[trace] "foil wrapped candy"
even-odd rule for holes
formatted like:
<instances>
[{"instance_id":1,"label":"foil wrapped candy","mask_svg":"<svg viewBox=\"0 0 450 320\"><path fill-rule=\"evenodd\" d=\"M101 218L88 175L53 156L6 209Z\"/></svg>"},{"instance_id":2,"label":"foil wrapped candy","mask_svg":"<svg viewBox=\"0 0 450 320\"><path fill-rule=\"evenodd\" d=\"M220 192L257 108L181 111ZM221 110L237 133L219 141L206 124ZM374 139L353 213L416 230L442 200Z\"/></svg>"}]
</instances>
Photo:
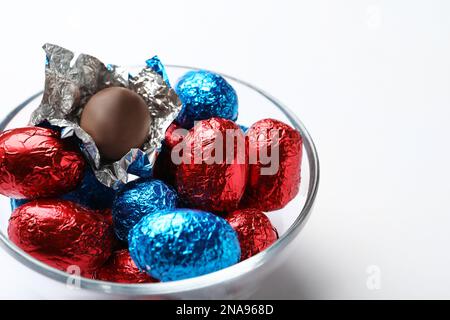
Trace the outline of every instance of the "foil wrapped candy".
<instances>
[{"instance_id":1,"label":"foil wrapped candy","mask_svg":"<svg viewBox=\"0 0 450 320\"><path fill-rule=\"evenodd\" d=\"M122 68L112 65L107 66L96 58L85 54L80 54L73 63L74 53L61 47L47 43L43 47L46 53L45 88L41 104L32 114L30 121L32 125L48 124L61 128L61 138L75 136L81 140L81 149L92 168L98 180L105 185L116 189L128 181L128 173L143 177L151 176L152 168L164 137L167 128L177 116L181 108L181 102L173 89L169 85L164 68L157 57L147 60L146 65L137 75L133 76ZM119 160L112 163L102 163L99 151L92 138L79 126L80 118L83 108L89 99L97 92L108 87L125 87L139 94L147 104L151 118L151 122L147 140L140 149L132 149Z\"/></svg>"}]
</instances>

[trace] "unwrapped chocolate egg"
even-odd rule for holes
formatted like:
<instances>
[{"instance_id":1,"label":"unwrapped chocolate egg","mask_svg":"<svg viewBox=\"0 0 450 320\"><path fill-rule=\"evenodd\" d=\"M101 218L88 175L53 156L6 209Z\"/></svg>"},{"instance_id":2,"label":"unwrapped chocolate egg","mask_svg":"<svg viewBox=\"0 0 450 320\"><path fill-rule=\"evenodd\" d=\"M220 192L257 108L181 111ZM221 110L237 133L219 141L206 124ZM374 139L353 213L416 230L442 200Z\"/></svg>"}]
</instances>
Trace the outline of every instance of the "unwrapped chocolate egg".
<instances>
[{"instance_id":1,"label":"unwrapped chocolate egg","mask_svg":"<svg viewBox=\"0 0 450 320\"><path fill-rule=\"evenodd\" d=\"M151 122L150 113L146 103L141 96L127 88L117 87L111 87L100 91L91 97L81 113L80 125L93 139L103 159L107 161L115 161L120 159L133 148L140 148L144 143L149 135Z\"/></svg>"},{"instance_id":2,"label":"unwrapped chocolate egg","mask_svg":"<svg viewBox=\"0 0 450 320\"><path fill-rule=\"evenodd\" d=\"M0 193L6 196L17 199L29 199L59 196L76 188L82 178L85 167L85 162L83 156L69 140L61 139L59 133L50 129L38 127L25 127L5 131L0 134Z\"/></svg>"},{"instance_id":3,"label":"unwrapped chocolate egg","mask_svg":"<svg viewBox=\"0 0 450 320\"><path fill-rule=\"evenodd\" d=\"M99 269L95 271L93 278L98 280L114 282L119 283L143 283L156 282L157 280L153 279L145 272L139 270L131 258L127 249L123 249L112 252L113 253L106 263L99 268Z\"/></svg>"},{"instance_id":4,"label":"unwrapped chocolate egg","mask_svg":"<svg viewBox=\"0 0 450 320\"><path fill-rule=\"evenodd\" d=\"M299 193L302 153L302 137L298 131L283 122L273 119L263 119L252 125L247 131L249 168L248 169L248 181L245 193L242 199L241 207L246 208L257 208L263 211L269 211L281 209L294 198Z\"/></svg>"},{"instance_id":5,"label":"unwrapped chocolate egg","mask_svg":"<svg viewBox=\"0 0 450 320\"><path fill-rule=\"evenodd\" d=\"M97 269L106 262L112 252L113 238L112 227L103 215L74 203L66 200L40 199L26 203L15 210L10 217L8 228L8 235L11 241L23 250L35 258L55 268L66 271L68 267L75 266L79 268L82 275L88 277Z\"/></svg>"},{"instance_id":6,"label":"unwrapped chocolate egg","mask_svg":"<svg viewBox=\"0 0 450 320\"><path fill-rule=\"evenodd\" d=\"M198 276L220 270L238 262L240 257L240 249L237 234L229 224L222 218L210 213L191 209L174 209L160 212L146 216L134 226L129 235L129 246L130 254L136 264L140 269L145 271L154 278L163 281L174 281Z\"/></svg>"},{"instance_id":7,"label":"unwrapped chocolate egg","mask_svg":"<svg viewBox=\"0 0 450 320\"><path fill-rule=\"evenodd\" d=\"M230 84L221 76L215 73L203 70L197 70L188 72L179 79L175 87L175 89L183 105L177 119L181 126L185 128L191 128L195 121L203 120L215 117L223 118L235 121L238 115L238 100L236 92Z\"/></svg>"},{"instance_id":8,"label":"unwrapped chocolate egg","mask_svg":"<svg viewBox=\"0 0 450 320\"><path fill-rule=\"evenodd\" d=\"M237 233L239 239L241 250L241 260L244 260L264 250L271 245L278 239L278 235L277 231L268 218L263 212L257 209L244 209L242 210L237 210L227 215L225 218Z\"/></svg>"},{"instance_id":9,"label":"unwrapped chocolate egg","mask_svg":"<svg viewBox=\"0 0 450 320\"><path fill-rule=\"evenodd\" d=\"M112 208L114 225L116 236L123 241L127 241L129 231L142 217L162 210L176 208L178 197L176 191L171 187L167 185L163 182L155 179L151 180L142 178L130 182L120 188L115 197Z\"/></svg>"},{"instance_id":10,"label":"unwrapped chocolate egg","mask_svg":"<svg viewBox=\"0 0 450 320\"><path fill-rule=\"evenodd\" d=\"M211 118L211 119L199 121L189 132L179 145L182 152L181 164L177 165L176 184L180 198L190 207L202 210L216 212L229 212L236 209L243 194L247 179L246 146L245 138L241 129L232 121L220 118Z\"/></svg>"}]
</instances>

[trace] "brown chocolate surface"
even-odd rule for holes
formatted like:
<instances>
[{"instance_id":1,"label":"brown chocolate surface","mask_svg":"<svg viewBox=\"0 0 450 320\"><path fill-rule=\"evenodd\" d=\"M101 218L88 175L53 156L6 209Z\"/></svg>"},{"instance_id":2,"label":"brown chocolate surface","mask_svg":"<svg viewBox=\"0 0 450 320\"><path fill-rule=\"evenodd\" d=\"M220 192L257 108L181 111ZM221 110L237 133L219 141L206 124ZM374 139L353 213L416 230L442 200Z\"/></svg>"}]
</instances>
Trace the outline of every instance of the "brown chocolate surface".
<instances>
[{"instance_id":1,"label":"brown chocolate surface","mask_svg":"<svg viewBox=\"0 0 450 320\"><path fill-rule=\"evenodd\" d=\"M80 126L92 137L96 144L102 157L102 161L117 161L133 148L138 148L142 146L148 135L151 122L150 115L145 101L137 94L129 89L117 87L113 87L102 90L94 95L87 103L81 115Z\"/></svg>"}]
</instances>

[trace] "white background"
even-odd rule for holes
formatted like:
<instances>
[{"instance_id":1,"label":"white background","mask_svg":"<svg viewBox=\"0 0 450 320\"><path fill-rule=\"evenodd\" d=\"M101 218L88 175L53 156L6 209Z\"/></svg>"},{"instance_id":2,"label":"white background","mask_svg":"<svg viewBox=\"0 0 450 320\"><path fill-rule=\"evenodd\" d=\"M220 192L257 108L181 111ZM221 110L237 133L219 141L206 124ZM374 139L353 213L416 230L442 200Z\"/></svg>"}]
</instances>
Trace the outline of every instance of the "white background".
<instances>
[{"instance_id":1,"label":"white background","mask_svg":"<svg viewBox=\"0 0 450 320\"><path fill-rule=\"evenodd\" d=\"M43 86L43 43L51 42L119 64L135 64L156 53L166 62L196 66L221 71L249 81L269 91L294 110L309 130L317 145L321 162L322 177L315 209L307 225L296 240L294 254L264 285L254 298L450 298L450 125L450 1L355 0L267 1L83 1L0 1L0 113L3 114ZM65 298L44 291L41 278L0 251L0 298ZM366 285L371 265L380 270L381 287L376 290Z\"/></svg>"}]
</instances>

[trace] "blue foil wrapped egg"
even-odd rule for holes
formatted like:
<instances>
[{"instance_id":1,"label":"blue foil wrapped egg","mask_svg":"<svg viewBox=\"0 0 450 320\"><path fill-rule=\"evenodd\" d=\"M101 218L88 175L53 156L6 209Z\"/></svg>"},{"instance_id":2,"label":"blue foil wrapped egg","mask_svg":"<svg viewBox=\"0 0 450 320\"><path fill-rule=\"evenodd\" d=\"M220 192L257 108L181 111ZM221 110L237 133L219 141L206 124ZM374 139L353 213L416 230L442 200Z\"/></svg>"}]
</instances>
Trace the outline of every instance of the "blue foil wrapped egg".
<instances>
[{"instance_id":1,"label":"blue foil wrapped egg","mask_svg":"<svg viewBox=\"0 0 450 320\"><path fill-rule=\"evenodd\" d=\"M114 200L112 208L112 214L116 236L123 241L127 241L129 230L143 217L154 213L161 210L175 208L177 204L178 198L176 191L171 187L159 180L143 179L142 178L130 182L121 187L118 191Z\"/></svg>"},{"instance_id":2,"label":"blue foil wrapped egg","mask_svg":"<svg viewBox=\"0 0 450 320\"><path fill-rule=\"evenodd\" d=\"M238 114L238 100L236 92L230 84L220 75L207 71L200 70L196 71L189 71L179 79L175 87L175 90L183 104L182 108L177 119L181 126L188 129L192 127L195 121L208 119L214 117L218 117L236 121Z\"/></svg>"},{"instance_id":3,"label":"blue foil wrapped egg","mask_svg":"<svg viewBox=\"0 0 450 320\"><path fill-rule=\"evenodd\" d=\"M145 217L129 232L129 248L130 254L136 264L140 269L145 271L151 276L161 281L174 281L199 276L223 269L236 263L240 260L240 246L236 233L226 220L211 213L190 209L175 209L159 212Z\"/></svg>"},{"instance_id":4,"label":"blue foil wrapped egg","mask_svg":"<svg viewBox=\"0 0 450 320\"><path fill-rule=\"evenodd\" d=\"M248 130L250 128L244 125L238 125L240 128L244 133L245 134Z\"/></svg>"},{"instance_id":5,"label":"blue foil wrapped egg","mask_svg":"<svg viewBox=\"0 0 450 320\"><path fill-rule=\"evenodd\" d=\"M74 190L61 196L61 199L68 200L82 205L95 210L99 210L109 208L111 208L115 195L116 191L113 189L106 186L99 182L91 168L87 168L85 172L83 179L78 187Z\"/></svg>"},{"instance_id":6,"label":"blue foil wrapped egg","mask_svg":"<svg viewBox=\"0 0 450 320\"><path fill-rule=\"evenodd\" d=\"M31 200L25 199L17 199L11 198L10 201L11 211L13 211L20 206L30 201Z\"/></svg>"}]
</instances>

